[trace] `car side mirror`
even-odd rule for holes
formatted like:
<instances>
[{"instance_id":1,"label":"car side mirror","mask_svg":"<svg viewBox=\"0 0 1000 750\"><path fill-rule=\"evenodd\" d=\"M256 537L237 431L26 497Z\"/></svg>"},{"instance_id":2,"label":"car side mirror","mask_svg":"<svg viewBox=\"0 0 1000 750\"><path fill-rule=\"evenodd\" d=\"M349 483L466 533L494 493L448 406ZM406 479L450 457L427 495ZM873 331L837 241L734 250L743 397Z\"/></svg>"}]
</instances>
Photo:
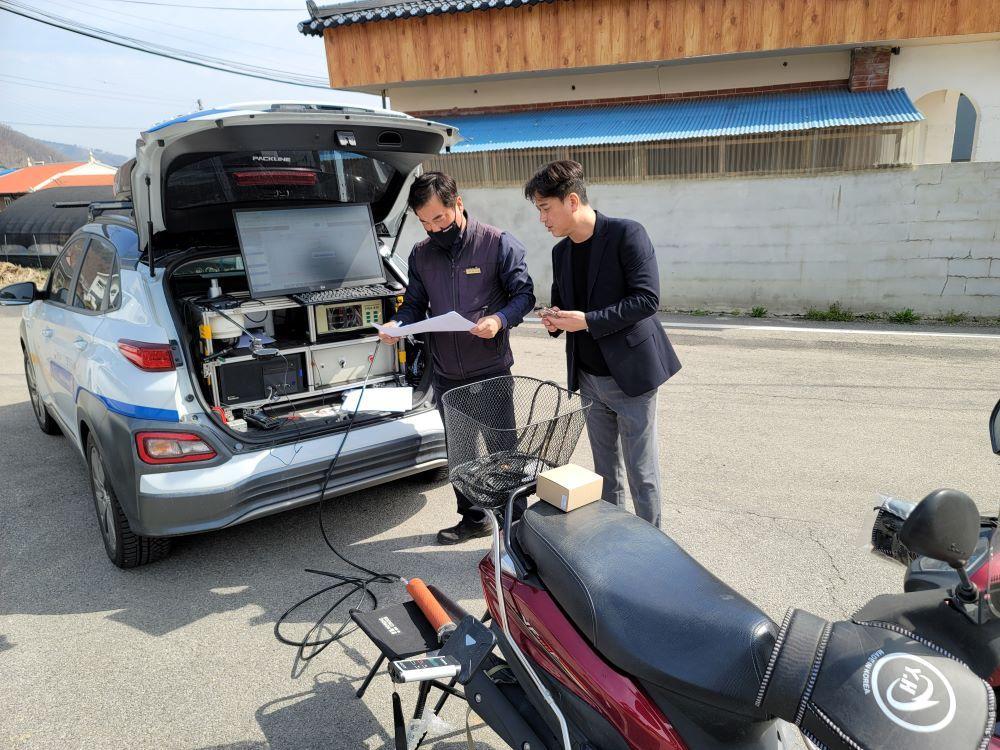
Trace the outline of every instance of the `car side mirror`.
<instances>
[{"instance_id":1,"label":"car side mirror","mask_svg":"<svg viewBox=\"0 0 1000 750\"><path fill-rule=\"evenodd\" d=\"M992 448L994 453L1000 455L1000 401L998 401L993 410L990 420L990 428Z\"/></svg>"},{"instance_id":2,"label":"car side mirror","mask_svg":"<svg viewBox=\"0 0 1000 750\"><path fill-rule=\"evenodd\" d=\"M913 510L902 526L899 539L911 552L944 562L956 569L963 568L972 555L978 543L980 526L980 515L977 507L970 497L961 491L949 489L940 489L926 496Z\"/></svg>"},{"instance_id":3,"label":"car side mirror","mask_svg":"<svg viewBox=\"0 0 1000 750\"><path fill-rule=\"evenodd\" d=\"M39 291L33 282L29 281L25 281L9 285L0 290L0 305L7 306L27 305L41 297Z\"/></svg>"}]
</instances>

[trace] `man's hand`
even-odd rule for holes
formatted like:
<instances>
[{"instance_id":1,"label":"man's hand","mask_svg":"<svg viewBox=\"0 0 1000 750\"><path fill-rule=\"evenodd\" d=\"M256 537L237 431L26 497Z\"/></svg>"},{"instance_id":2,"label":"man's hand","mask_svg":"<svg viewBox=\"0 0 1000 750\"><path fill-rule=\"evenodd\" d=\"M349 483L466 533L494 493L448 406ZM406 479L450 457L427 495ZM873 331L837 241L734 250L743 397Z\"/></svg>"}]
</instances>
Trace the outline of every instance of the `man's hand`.
<instances>
[{"instance_id":1,"label":"man's hand","mask_svg":"<svg viewBox=\"0 0 1000 750\"><path fill-rule=\"evenodd\" d=\"M558 310L555 315L547 318L543 318L543 324L547 319L546 328L551 332L557 330L561 330L569 332L576 332L588 329L587 323L585 315L582 311L568 311ZM551 323L552 328L548 327Z\"/></svg>"},{"instance_id":2,"label":"man's hand","mask_svg":"<svg viewBox=\"0 0 1000 750\"><path fill-rule=\"evenodd\" d=\"M490 315L480 319L470 331L472 335L485 339L491 339L496 336L502 327L501 319L496 315Z\"/></svg>"},{"instance_id":3,"label":"man's hand","mask_svg":"<svg viewBox=\"0 0 1000 750\"><path fill-rule=\"evenodd\" d=\"M553 307L549 308L543 308L540 312L541 321L543 325L550 334L558 331L559 330L554 324L552 320L553 317L558 315L561 310L557 307Z\"/></svg>"},{"instance_id":4,"label":"man's hand","mask_svg":"<svg viewBox=\"0 0 1000 750\"><path fill-rule=\"evenodd\" d=\"M393 345L397 343L400 339L400 337L394 337L384 332L379 332L379 338L382 343ZM398 327L399 323L395 320L391 320L382 327Z\"/></svg>"}]
</instances>

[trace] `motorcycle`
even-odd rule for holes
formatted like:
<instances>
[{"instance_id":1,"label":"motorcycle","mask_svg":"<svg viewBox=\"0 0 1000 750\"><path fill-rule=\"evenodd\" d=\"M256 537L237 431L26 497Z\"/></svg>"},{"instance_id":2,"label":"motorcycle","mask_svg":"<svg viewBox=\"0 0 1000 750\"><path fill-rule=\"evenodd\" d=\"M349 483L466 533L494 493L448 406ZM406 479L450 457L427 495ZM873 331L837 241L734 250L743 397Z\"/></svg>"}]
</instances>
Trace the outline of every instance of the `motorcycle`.
<instances>
[{"instance_id":1,"label":"motorcycle","mask_svg":"<svg viewBox=\"0 0 1000 750\"><path fill-rule=\"evenodd\" d=\"M997 688L1000 682L1000 534L995 534L996 519L982 519L972 499L956 490L937 490L914 506L885 508L875 532L909 566L905 593L877 596L847 621L830 622L799 609L790 609L780 626L739 593L720 581L660 530L606 502L596 502L566 513L542 501L518 511L533 490L538 471L566 463L581 434L587 399L547 382L517 376L494 379L450 391L443 397L451 480L491 514L494 543L478 568L489 613L482 621L466 614L439 591L440 602L461 621L441 650L462 664L459 676L469 707L511 747L520 750L774 750L791 747L796 731L816 750L937 749L1000 750L1000 735L994 735ZM1000 402L990 418L993 449L1000 455Z\"/></svg>"}]
</instances>

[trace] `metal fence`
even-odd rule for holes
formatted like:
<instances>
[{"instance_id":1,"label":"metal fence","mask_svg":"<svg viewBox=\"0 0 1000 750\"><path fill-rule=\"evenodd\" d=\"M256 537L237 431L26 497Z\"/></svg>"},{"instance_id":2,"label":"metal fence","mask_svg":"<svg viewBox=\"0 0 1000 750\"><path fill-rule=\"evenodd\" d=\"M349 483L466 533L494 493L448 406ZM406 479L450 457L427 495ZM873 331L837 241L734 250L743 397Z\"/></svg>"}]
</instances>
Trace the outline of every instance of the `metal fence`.
<instances>
[{"instance_id":1,"label":"metal fence","mask_svg":"<svg viewBox=\"0 0 1000 750\"><path fill-rule=\"evenodd\" d=\"M63 245L68 239L71 233L34 233L26 234L18 233L16 234L0 234L0 260L20 265L46 269L50 268L54 260L61 250Z\"/></svg>"},{"instance_id":2,"label":"metal fence","mask_svg":"<svg viewBox=\"0 0 1000 750\"><path fill-rule=\"evenodd\" d=\"M582 163L589 181L605 183L630 183L664 179L775 175L802 175L908 166L914 164L921 142L922 130L915 124L885 126L836 128L796 132L594 146L579 146L444 154L427 161L425 169L446 171L463 187L491 187L520 186L541 165L557 159L573 159Z\"/></svg>"}]
</instances>

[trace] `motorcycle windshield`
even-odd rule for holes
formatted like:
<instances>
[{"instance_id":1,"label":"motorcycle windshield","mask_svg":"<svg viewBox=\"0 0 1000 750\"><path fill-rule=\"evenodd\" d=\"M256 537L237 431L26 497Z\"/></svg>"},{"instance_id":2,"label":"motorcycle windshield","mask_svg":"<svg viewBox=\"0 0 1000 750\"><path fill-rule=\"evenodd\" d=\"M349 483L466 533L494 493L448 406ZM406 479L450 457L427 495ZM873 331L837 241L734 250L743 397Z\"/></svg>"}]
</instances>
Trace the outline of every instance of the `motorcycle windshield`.
<instances>
[{"instance_id":1,"label":"motorcycle windshield","mask_svg":"<svg viewBox=\"0 0 1000 750\"><path fill-rule=\"evenodd\" d=\"M994 617L1000 618L1000 529L994 529L990 541L986 566L987 573L986 592L985 596Z\"/></svg>"}]
</instances>

